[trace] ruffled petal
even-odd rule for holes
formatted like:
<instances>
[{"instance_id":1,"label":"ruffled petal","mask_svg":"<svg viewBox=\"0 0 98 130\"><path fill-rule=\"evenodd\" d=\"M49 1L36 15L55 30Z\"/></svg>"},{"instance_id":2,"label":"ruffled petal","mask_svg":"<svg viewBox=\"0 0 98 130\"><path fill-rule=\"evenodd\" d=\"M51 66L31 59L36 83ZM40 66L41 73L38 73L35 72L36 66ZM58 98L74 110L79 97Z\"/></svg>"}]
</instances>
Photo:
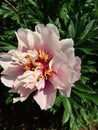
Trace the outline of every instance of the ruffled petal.
<instances>
[{"instance_id":1,"label":"ruffled petal","mask_svg":"<svg viewBox=\"0 0 98 130\"><path fill-rule=\"evenodd\" d=\"M16 77L14 79L13 75L11 76L1 76L1 80L4 85L11 88L13 85L14 81Z\"/></svg>"},{"instance_id":2,"label":"ruffled petal","mask_svg":"<svg viewBox=\"0 0 98 130\"><path fill-rule=\"evenodd\" d=\"M22 74L23 73L23 69L21 69L21 66L14 66L10 65L12 66L8 67L4 70L3 70L1 74L4 74L1 76L1 80L4 85L8 87L13 87L13 84L17 77L18 76Z\"/></svg>"},{"instance_id":3,"label":"ruffled petal","mask_svg":"<svg viewBox=\"0 0 98 130\"><path fill-rule=\"evenodd\" d=\"M49 31L54 31L58 38L60 39L60 37L58 29L55 25L51 24L47 24L46 27L46 29L47 27Z\"/></svg>"},{"instance_id":4,"label":"ruffled petal","mask_svg":"<svg viewBox=\"0 0 98 130\"><path fill-rule=\"evenodd\" d=\"M73 78L73 70L72 70L65 65L63 64L59 67L58 72L56 75L52 76L51 82L56 86L56 89L59 89L60 93L64 96L68 96L69 97L71 92L71 88L73 84L72 80Z\"/></svg>"},{"instance_id":5,"label":"ruffled petal","mask_svg":"<svg viewBox=\"0 0 98 130\"><path fill-rule=\"evenodd\" d=\"M64 39L60 41L61 50L64 52L66 52L67 49L68 51L68 49L73 47L74 43L74 42L71 38L67 38L65 39Z\"/></svg>"},{"instance_id":6,"label":"ruffled petal","mask_svg":"<svg viewBox=\"0 0 98 130\"><path fill-rule=\"evenodd\" d=\"M66 87L62 89L59 89L59 91L61 94L62 95L66 97L70 97L71 93L71 87Z\"/></svg>"},{"instance_id":7,"label":"ruffled petal","mask_svg":"<svg viewBox=\"0 0 98 130\"><path fill-rule=\"evenodd\" d=\"M13 98L13 103L15 103L19 101L23 102L24 101L28 98L28 97L34 90L32 88L32 90L28 88L24 88L23 86L20 86L18 90L16 90L12 88L9 92L17 93L21 96L19 97Z\"/></svg>"},{"instance_id":8,"label":"ruffled petal","mask_svg":"<svg viewBox=\"0 0 98 130\"><path fill-rule=\"evenodd\" d=\"M35 101L37 102L42 110L47 110L47 109L52 107L55 101L56 95L56 90L52 84L50 84L52 83L47 81L46 84L45 88L37 92L37 93L34 97Z\"/></svg>"},{"instance_id":9,"label":"ruffled petal","mask_svg":"<svg viewBox=\"0 0 98 130\"><path fill-rule=\"evenodd\" d=\"M46 27L42 24L38 24L35 28L36 31L40 34L43 41L43 50L44 50L50 54L51 55L55 53L59 48L60 47L59 44L59 39L58 34L59 36L57 28L55 26L51 24L46 25Z\"/></svg>"},{"instance_id":10,"label":"ruffled petal","mask_svg":"<svg viewBox=\"0 0 98 130\"><path fill-rule=\"evenodd\" d=\"M8 69L6 68L12 64L12 52L15 50L12 50L7 53L0 53L0 64L3 68L4 69Z\"/></svg>"},{"instance_id":11,"label":"ruffled petal","mask_svg":"<svg viewBox=\"0 0 98 130\"><path fill-rule=\"evenodd\" d=\"M28 50L28 44L27 37L27 33L24 29L20 29L16 32L14 33L16 34L18 41L18 49L19 51L23 51L23 52L27 50Z\"/></svg>"},{"instance_id":12,"label":"ruffled petal","mask_svg":"<svg viewBox=\"0 0 98 130\"><path fill-rule=\"evenodd\" d=\"M43 40L42 42L41 36L38 32L34 31L34 32L28 29L26 29L20 28L16 33L16 35L18 39L18 50L23 51L31 50L36 49L37 49L37 50L42 48Z\"/></svg>"},{"instance_id":13,"label":"ruffled petal","mask_svg":"<svg viewBox=\"0 0 98 130\"><path fill-rule=\"evenodd\" d=\"M74 74L73 83L80 79L81 74L80 69L81 71L81 61L79 57L78 56L75 58L76 62L74 66Z\"/></svg>"},{"instance_id":14,"label":"ruffled petal","mask_svg":"<svg viewBox=\"0 0 98 130\"><path fill-rule=\"evenodd\" d=\"M69 66L73 68L73 67L75 64L75 58L74 47L73 49L74 41L70 38L66 38L68 39L61 40L61 48L62 52L66 55L68 61L67 61Z\"/></svg>"}]
</instances>

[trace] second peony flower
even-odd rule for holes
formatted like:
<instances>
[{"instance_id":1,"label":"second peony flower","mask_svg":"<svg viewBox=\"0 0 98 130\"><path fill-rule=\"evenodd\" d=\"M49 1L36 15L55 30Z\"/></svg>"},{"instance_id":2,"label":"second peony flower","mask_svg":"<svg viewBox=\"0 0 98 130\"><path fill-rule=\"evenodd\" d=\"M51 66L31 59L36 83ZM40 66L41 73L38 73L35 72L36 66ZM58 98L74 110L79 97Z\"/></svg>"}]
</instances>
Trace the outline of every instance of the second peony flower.
<instances>
[{"instance_id":1,"label":"second peony flower","mask_svg":"<svg viewBox=\"0 0 98 130\"><path fill-rule=\"evenodd\" d=\"M42 24L37 24L39 25L35 26L35 31L30 31L32 30L20 28L16 33L16 34L18 41L18 46L16 50L11 50L7 53L4 53L0 54L0 64L4 70L0 73L2 74L1 79L2 83L6 86L11 88L9 92L18 93L20 96L13 99L13 102L21 101L21 102L27 99L29 95L33 92L36 92L33 98L39 104L40 108L46 110L52 107L55 101L57 89L58 89L60 93L64 96L65 96L69 97L71 93L71 88L73 85L75 81L79 80L81 73L80 74L81 65L81 61L79 57L77 56L75 57L74 49L73 47L74 43L72 39L68 38L66 39L60 40L60 38L58 30L56 26L52 24L48 24L45 26Z\"/></svg>"}]
</instances>

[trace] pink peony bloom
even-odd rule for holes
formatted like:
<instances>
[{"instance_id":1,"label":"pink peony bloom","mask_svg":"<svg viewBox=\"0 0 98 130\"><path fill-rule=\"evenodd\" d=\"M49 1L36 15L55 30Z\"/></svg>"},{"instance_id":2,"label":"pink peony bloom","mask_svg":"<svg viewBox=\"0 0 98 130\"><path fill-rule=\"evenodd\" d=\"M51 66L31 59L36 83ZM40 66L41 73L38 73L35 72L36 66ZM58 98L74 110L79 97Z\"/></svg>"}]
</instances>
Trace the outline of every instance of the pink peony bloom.
<instances>
[{"instance_id":1,"label":"pink peony bloom","mask_svg":"<svg viewBox=\"0 0 98 130\"><path fill-rule=\"evenodd\" d=\"M18 93L20 96L13 99L13 102L21 101L21 102L27 99L27 98L31 93L35 91L36 93L34 96L34 100L38 103L41 109L43 109L47 110L47 109L52 107L55 101L57 89L58 89L60 93L64 96L70 97L71 89L75 81L79 80L80 77L81 61L79 57L75 57L73 45L74 44L73 40L69 38L67 39L60 40L60 38L58 30L53 24L47 24L46 27L42 24L38 24L35 28L35 32L28 29L24 29L22 28L17 31L16 34L18 41L18 47L16 50L12 50L7 53L0 54L0 64L3 68L1 80L3 84L11 88L10 92Z\"/></svg>"}]
</instances>

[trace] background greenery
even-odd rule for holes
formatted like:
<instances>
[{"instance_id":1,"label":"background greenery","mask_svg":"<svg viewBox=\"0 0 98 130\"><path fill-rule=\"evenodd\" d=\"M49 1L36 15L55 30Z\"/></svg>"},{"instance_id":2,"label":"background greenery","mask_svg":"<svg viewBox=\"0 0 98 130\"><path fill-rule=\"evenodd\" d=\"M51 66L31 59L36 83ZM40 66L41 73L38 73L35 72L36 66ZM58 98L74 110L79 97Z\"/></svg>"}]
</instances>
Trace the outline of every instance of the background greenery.
<instances>
[{"instance_id":1,"label":"background greenery","mask_svg":"<svg viewBox=\"0 0 98 130\"><path fill-rule=\"evenodd\" d=\"M21 103L12 104L12 99L15 95L8 93L8 89L1 82L0 87L0 130L76 130L80 129L80 125L82 127L81 130L90 129L88 130L93 130L92 125L94 123L98 123L98 1L96 0L8 0L10 1L5 0L1 0L0 3L0 52L6 52L9 50L17 47L17 40L14 32L21 27L26 28L30 28L28 29L34 30L35 25L39 23L48 24L46 23L51 23L55 24L58 28L62 39L65 38L70 37L74 39L75 45L74 45L76 53L82 60L82 67L81 71L82 75L80 81L76 82L74 87L72 89L71 97L69 98L62 97L61 95L57 94L57 98L55 103L53 107L47 111L41 111L37 104L32 100L32 94L25 102ZM2 72L2 67L1 70Z\"/></svg>"}]
</instances>

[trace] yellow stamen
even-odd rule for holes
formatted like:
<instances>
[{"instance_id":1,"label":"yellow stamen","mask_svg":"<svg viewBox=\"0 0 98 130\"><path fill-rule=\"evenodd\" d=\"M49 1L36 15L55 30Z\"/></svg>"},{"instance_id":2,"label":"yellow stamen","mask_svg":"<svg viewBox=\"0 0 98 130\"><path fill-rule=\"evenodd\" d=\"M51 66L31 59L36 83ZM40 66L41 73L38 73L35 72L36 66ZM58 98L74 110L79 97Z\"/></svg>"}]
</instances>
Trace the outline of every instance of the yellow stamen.
<instances>
[{"instance_id":1,"label":"yellow stamen","mask_svg":"<svg viewBox=\"0 0 98 130\"><path fill-rule=\"evenodd\" d=\"M30 69L29 65L25 65L24 68L25 71L31 70Z\"/></svg>"},{"instance_id":2,"label":"yellow stamen","mask_svg":"<svg viewBox=\"0 0 98 130\"><path fill-rule=\"evenodd\" d=\"M38 56L40 58L46 61L47 61L49 57L47 53L42 50L40 50Z\"/></svg>"},{"instance_id":3,"label":"yellow stamen","mask_svg":"<svg viewBox=\"0 0 98 130\"><path fill-rule=\"evenodd\" d=\"M30 65L32 62L32 57L28 55L26 56L25 57L27 61L27 65L26 63L23 68L24 68L25 71L27 71L31 69ZM32 67L32 69L33 69L33 68Z\"/></svg>"},{"instance_id":4,"label":"yellow stamen","mask_svg":"<svg viewBox=\"0 0 98 130\"><path fill-rule=\"evenodd\" d=\"M26 58L28 62L32 62L32 57L28 55L24 58Z\"/></svg>"},{"instance_id":5,"label":"yellow stamen","mask_svg":"<svg viewBox=\"0 0 98 130\"><path fill-rule=\"evenodd\" d=\"M37 81L39 81L41 79L39 78L43 78L43 74L42 73L38 76Z\"/></svg>"},{"instance_id":6,"label":"yellow stamen","mask_svg":"<svg viewBox=\"0 0 98 130\"><path fill-rule=\"evenodd\" d=\"M38 76L37 81L38 81L42 78L45 80L49 79L50 75L54 72L49 68L48 63L49 57L48 53L44 52L46 51L40 50L38 54L38 59L34 61L33 61L32 57L28 55L26 56L25 57L27 61L27 62L23 67L25 71L31 70L30 71L40 70L41 72L42 73Z\"/></svg>"},{"instance_id":7,"label":"yellow stamen","mask_svg":"<svg viewBox=\"0 0 98 130\"><path fill-rule=\"evenodd\" d=\"M51 74L52 72L53 71L49 69L47 70L43 73L41 73L38 77L37 81L41 80L40 79L40 78L44 78L46 81Z\"/></svg>"},{"instance_id":8,"label":"yellow stamen","mask_svg":"<svg viewBox=\"0 0 98 130\"><path fill-rule=\"evenodd\" d=\"M45 71L44 74L45 79L47 80L48 76L50 76L52 72L53 71L49 69Z\"/></svg>"}]
</instances>

